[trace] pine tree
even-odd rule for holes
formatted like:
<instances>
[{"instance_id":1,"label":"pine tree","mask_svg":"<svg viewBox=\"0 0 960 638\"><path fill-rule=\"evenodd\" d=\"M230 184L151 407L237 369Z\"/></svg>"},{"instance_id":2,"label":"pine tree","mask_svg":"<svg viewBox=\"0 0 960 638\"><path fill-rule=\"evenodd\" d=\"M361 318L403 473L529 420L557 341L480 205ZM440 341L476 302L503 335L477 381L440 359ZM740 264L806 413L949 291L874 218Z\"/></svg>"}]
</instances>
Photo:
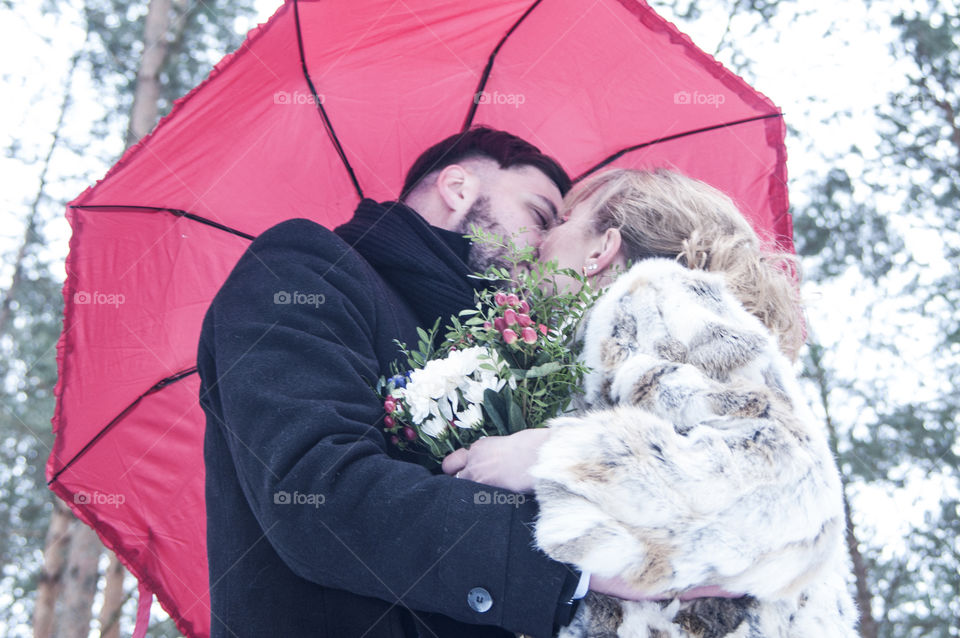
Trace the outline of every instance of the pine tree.
<instances>
[{"instance_id":1,"label":"pine tree","mask_svg":"<svg viewBox=\"0 0 960 638\"><path fill-rule=\"evenodd\" d=\"M960 423L960 402L955 385L960 376L960 224L960 10L955 4L933 0L916 13L900 13L892 22L900 30L901 40L893 45L897 55L914 63L907 87L880 112L886 122L881 149L885 163L903 195L902 209L913 221L917 232L935 240L923 242L923 253L914 257L917 273L903 289L916 300L915 312L936 322L940 338L932 347L933 356L922 371L933 394L924 401L905 403L884 415L886 426L867 441L871 451L885 450L887 454L874 470L897 474L897 459L911 459L930 485L939 488L938 506L912 528L906 539L907 552L878 569L888 590L884 593L884 616L888 623L881 636L918 636L941 638L960 636L960 601L956 595L960 588L960 523L960 447L957 443Z\"/></svg>"},{"instance_id":2,"label":"pine tree","mask_svg":"<svg viewBox=\"0 0 960 638\"><path fill-rule=\"evenodd\" d=\"M858 600L865 612L862 637L958 636L958 571L957 525L960 482L958 471L956 378L958 346L957 275L960 144L958 112L960 20L955 9L933 1L924 12L895 17L902 39L893 45L895 56L914 63L914 71L878 114L882 120L880 154L855 181L839 167L825 172L804 195L807 201L794 212L797 243L813 285L844 282L853 296L863 296L862 314L852 317L847 335L858 347L826 349L811 346L806 369L822 393L822 407L836 414L837 450L852 503L861 495L880 490L893 497L934 489L939 502L921 521L905 521L904 541L887 546L872 537L877 523L853 511L851 549L857 573ZM835 307L820 320L842 315Z\"/></svg>"},{"instance_id":3,"label":"pine tree","mask_svg":"<svg viewBox=\"0 0 960 638\"><path fill-rule=\"evenodd\" d=\"M42 6L32 10L55 14L66 24L79 14L89 36L73 57L61 89L53 92L64 100L52 136L34 160L28 140L15 135L10 140L6 156L36 167L39 178L36 194L23 203L21 242L5 256L4 281L0 286L0 490L0 551L5 567L0 579L0 595L13 603L0 605L0 634L26 637L32 618L34 635L87 635L91 624L100 626L105 635L117 635L119 616L130 617L131 590L115 560L103 574L100 560L103 550L95 534L73 517L46 488L44 469L52 444L50 421L54 405L53 391L56 380L56 343L62 327L62 267L55 264L62 256L51 254L45 232L52 219L62 215L66 199L91 178L71 171L80 170L101 173L112 160L90 155L105 146L96 140L122 139L130 117L136 72L144 50L142 41L148 2L131 3L107 0L43 0ZM218 59L238 46L245 34L234 31L239 18L252 16L252 2L169 0L168 28L160 38L167 48L154 74L159 90L136 135L140 137L177 98L202 80ZM79 109L71 109L73 76L81 76L97 88L103 115L93 129L78 121ZM151 628L151 635L178 635L170 621ZM100 590L104 599L97 621L93 621L93 595ZM13 3L1 2L0 14L14 10ZM112 144L115 154L123 145Z\"/></svg>"}]
</instances>

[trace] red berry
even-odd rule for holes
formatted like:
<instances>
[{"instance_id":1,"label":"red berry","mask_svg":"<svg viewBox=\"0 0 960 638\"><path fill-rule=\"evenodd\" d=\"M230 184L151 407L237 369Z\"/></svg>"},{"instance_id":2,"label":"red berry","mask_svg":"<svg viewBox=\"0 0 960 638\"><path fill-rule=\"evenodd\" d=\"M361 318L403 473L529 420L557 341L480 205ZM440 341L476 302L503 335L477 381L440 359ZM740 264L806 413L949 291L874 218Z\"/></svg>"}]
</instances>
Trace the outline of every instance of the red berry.
<instances>
[{"instance_id":1,"label":"red berry","mask_svg":"<svg viewBox=\"0 0 960 638\"><path fill-rule=\"evenodd\" d=\"M395 421L393 417L386 415L383 420L385 427L390 428L391 428L395 425Z\"/></svg>"},{"instance_id":2,"label":"red berry","mask_svg":"<svg viewBox=\"0 0 960 638\"><path fill-rule=\"evenodd\" d=\"M526 327L531 325L532 321L529 315L521 313L517 315L517 321L521 327Z\"/></svg>"},{"instance_id":3,"label":"red berry","mask_svg":"<svg viewBox=\"0 0 960 638\"><path fill-rule=\"evenodd\" d=\"M526 300L522 300L521 299L519 308L521 312L521 313L528 314L530 310L530 306Z\"/></svg>"},{"instance_id":4,"label":"red berry","mask_svg":"<svg viewBox=\"0 0 960 638\"><path fill-rule=\"evenodd\" d=\"M395 435L390 437L391 444L396 445L400 444L399 443L399 438Z\"/></svg>"},{"instance_id":5,"label":"red berry","mask_svg":"<svg viewBox=\"0 0 960 638\"><path fill-rule=\"evenodd\" d=\"M417 435L414 429L406 425L403 430L403 436L408 440L412 441L416 439Z\"/></svg>"},{"instance_id":6,"label":"red berry","mask_svg":"<svg viewBox=\"0 0 960 638\"><path fill-rule=\"evenodd\" d=\"M396 401L391 398L387 398L384 402L384 409L388 414L393 412L396 407Z\"/></svg>"},{"instance_id":7,"label":"red berry","mask_svg":"<svg viewBox=\"0 0 960 638\"><path fill-rule=\"evenodd\" d=\"M513 330L509 328L503 330L502 335L505 343L510 344L515 343L519 335Z\"/></svg>"},{"instance_id":8,"label":"red berry","mask_svg":"<svg viewBox=\"0 0 960 638\"><path fill-rule=\"evenodd\" d=\"M492 322L487 321L483 323L483 328L488 329L492 328L493 324L490 323Z\"/></svg>"},{"instance_id":9,"label":"red berry","mask_svg":"<svg viewBox=\"0 0 960 638\"><path fill-rule=\"evenodd\" d=\"M512 306L517 306L519 303L519 297L515 294L511 293L506 296L506 301L507 305Z\"/></svg>"},{"instance_id":10,"label":"red berry","mask_svg":"<svg viewBox=\"0 0 960 638\"><path fill-rule=\"evenodd\" d=\"M548 332L548 327L544 324L539 324L539 329L540 333L546 336Z\"/></svg>"},{"instance_id":11,"label":"red berry","mask_svg":"<svg viewBox=\"0 0 960 638\"><path fill-rule=\"evenodd\" d=\"M521 332L522 333L522 337L525 343L532 344L537 341L537 334L535 330L531 327L524 327Z\"/></svg>"},{"instance_id":12,"label":"red berry","mask_svg":"<svg viewBox=\"0 0 960 638\"><path fill-rule=\"evenodd\" d=\"M497 317L494 321L494 328L499 332L503 332L507 325L505 320L501 317Z\"/></svg>"},{"instance_id":13,"label":"red berry","mask_svg":"<svg viewBox=\"0 0 960 638\"><path fill-rule=\"evenodd\" d=\"M507 325L514 325L517 321L517 316L516 312L512 309L507 309L504 313L504 319Z\"/></svg>"},{"instance_id":14,"label":"red berry","mask_svg":"<svg viewBox=\"0 0 960 638\"><path fill-rule=\"evenodd\" d=\"M499 292L495 294L494 299L495 303L499 306L506 305L507 301L507 296L504 292Z\"/></svg>"}]
</instances>

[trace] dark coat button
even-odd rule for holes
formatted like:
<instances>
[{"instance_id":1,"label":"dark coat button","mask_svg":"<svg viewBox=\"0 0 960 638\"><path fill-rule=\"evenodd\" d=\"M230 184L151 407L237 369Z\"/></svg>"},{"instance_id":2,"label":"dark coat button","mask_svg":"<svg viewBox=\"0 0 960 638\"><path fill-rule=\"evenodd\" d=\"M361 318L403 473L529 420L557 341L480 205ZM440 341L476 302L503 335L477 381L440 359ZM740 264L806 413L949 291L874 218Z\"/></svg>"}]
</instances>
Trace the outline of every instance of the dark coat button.
<instances>
[{"instance_id":1,"label":"dark coat button","mask_svg":"<svg viewBox=\"0 0 960 638\"><path fill-rule=\"evenodd\" d=\"M485 589L481 587L475 587L468 592L468 602L471 608L477 612L482 613L488 611L492 606L492 598L489 592Z\"/></svg>"}]
</instances>

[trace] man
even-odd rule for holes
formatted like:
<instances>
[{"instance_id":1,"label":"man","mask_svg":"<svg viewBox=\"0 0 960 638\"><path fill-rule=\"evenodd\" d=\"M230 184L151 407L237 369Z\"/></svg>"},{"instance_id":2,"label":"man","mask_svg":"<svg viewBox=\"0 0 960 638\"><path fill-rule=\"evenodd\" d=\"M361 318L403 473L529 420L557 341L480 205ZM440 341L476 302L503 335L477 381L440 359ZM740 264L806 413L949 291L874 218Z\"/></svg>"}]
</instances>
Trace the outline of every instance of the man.
<instances>
[{"instance_id":1,"label":"man","mask_svg":"<svg viewBox=\"0 0 960 638\"><path fill-rule=\"evenodd\" d=\"M470 274L503 257L462 237L471 225L536 246L554 218L571 181L557 163L523 140L503 132L478 127L440 142L420 156L406 178L403 203L361 202L352 220L332 232L306 219L289 220L266 231L251 244L214 299L203 323L198 355L201 401L207 416L205 449L212 636L510 636L512 631L547 637L568 621L587 581L573 567L553 561L533 548L530 525L537 512L532 498L518 506L486 503L479 484L429 472L386 442L382 428L383 409L372 388L397 355L396 341L416 343L416 326L428 326L474 304Z\"/></svg>"}]
</instances>

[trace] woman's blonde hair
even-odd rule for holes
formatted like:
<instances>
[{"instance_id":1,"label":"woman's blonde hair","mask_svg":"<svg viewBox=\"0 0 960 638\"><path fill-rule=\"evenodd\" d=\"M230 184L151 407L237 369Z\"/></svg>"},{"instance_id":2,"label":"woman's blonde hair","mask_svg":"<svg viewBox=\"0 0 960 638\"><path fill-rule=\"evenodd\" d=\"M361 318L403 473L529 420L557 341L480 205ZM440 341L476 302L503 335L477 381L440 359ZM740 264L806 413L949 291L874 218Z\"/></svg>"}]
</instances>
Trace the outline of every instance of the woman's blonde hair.
<instances>
[{"instance_id":1,"label":"woman's blonde hair","mask_svg":"<svg viewBox=\"0 0 960 638\"><path fill-rule=\"evenodd\" d=\"M675 172L663 169L649 171L613 169L588 178L571 192L564 205L569 208L588 200L594 211L595 230L600 233L610 228L620 229L624 256L631 262L654 256L674 258L690 268L723 273L732 292L747 310L759 318L778 339L782 351L794 360L804 340L802 313L798 292L799 268L795 255L765 248L757 234L729 197L707 184Z\"/></svg>"}]
</instances>

